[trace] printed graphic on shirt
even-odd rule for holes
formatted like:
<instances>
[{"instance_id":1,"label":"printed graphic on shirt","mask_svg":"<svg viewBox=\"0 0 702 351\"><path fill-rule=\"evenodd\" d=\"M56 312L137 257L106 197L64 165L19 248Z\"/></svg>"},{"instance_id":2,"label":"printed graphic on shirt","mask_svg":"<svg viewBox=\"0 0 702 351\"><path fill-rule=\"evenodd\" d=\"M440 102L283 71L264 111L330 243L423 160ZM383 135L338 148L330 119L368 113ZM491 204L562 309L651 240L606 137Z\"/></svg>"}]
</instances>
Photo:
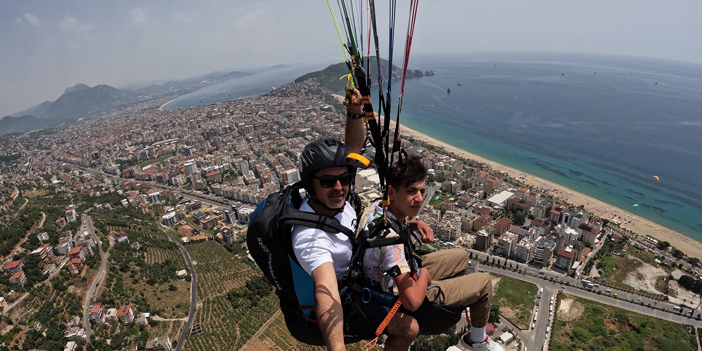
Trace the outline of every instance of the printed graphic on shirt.
<instances>
[{"instance_id":1,"label":"printed graphic on shirt","mask_svg":"<svg viewBox=\"0 0 702 351\"><path fill-rule=\"evenodd\" d=\"M405 258L404 245L398 243L397 245L387 246L379 248L371 248L367 249L364 256L363 265L364 272L367 278L373 282L379 283L379 288L386 292L391 292L394 285L393 277L410 271L409 265ZM382 209L379 205L379 201L375 206L371 206L365 211L361 221L364 227L373 220L382 216ZM393 231L387 237L392 237L399 235ZM388 216L393 217L392 214L388 213Z\"/></svg>"}]
</instances>

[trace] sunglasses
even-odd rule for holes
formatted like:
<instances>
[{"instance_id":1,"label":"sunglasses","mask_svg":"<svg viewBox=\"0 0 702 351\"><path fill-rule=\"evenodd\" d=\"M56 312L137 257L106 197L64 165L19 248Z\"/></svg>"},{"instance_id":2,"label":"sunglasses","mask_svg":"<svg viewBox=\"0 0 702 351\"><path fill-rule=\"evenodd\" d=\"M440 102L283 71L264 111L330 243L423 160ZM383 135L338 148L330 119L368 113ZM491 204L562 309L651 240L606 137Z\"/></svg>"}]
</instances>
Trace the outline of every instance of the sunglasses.
<instances>
[{"instance_id":1,"label":"sunglasses","mask_svg":"<svg viewBox=\"0 0 702 351\"><path fill-rule=\"evenodd\" d=\"M354 178L354 174L350 173L346 173L338 176L333 176L327 175L319 177L313 177L311 178L319 180L320 186L323 188L329 188L333 187L338 180L341 186L347 186L351 183Z\"/></svg>"}]
</instances>

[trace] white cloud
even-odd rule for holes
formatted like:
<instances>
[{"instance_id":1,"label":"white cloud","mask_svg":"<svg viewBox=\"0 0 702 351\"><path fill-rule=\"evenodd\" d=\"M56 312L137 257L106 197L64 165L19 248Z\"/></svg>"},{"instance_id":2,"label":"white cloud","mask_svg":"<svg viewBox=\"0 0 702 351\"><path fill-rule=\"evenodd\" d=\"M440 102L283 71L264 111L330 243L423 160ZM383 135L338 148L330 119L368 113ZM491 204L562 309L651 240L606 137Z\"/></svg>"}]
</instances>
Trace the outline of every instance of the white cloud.
<instances>
[{"instance_id":1,"label":"white cloud","mask_svg":"<svg viewBox=\"0 0 702 351\"><path fill-rule=\"evenodd\" d=\"M260 27L266 23L266 18L268 7L266 6L245 14L237 19L235 23L238 28L244 30L248 30L252 28Z\"/></svg>"},{"instance_id":2,"label":"white cloud","mask_svg":"<svg viewBox=\"0 0 702 351\"><path fill-rule=\"evenodd\" d=\"M194 13L190 12L178 12L173 15L173 20L188 23L192 23L195 21L199 18L199 14Z\"/></svg>"},{"instance_id":3,"label":"white cloud","mask_svg":"<svg viewBox=\"0 0 702 351\"><path fill-rule=\"evenodd\" d=\"M148 20L148 15L146 9L141 7L137 7L129 11L130 13L130 17L133 23L137 25L145 25Z\"/></svg>"},{"instance_id":4,"label":"white cloud","mask_svg":"<svg viewBox=\"0 0 702 351\"><path fill-rule=\"evenodd\" d=\"M29 22L32 26L37 27L40 25L40 21L39 17L33 14L29 13L24 13L24 15L23 16L26 21Z\"/></svg>"},{"instance_id":5,"label":"white cloud","mask_svg":"<svg viewBox=\"0 0 702 351\"><path fill-rule=\"evenodd\" d=\"M95 27L95 25L90 23L84 24L80 24L76 18L67 13L64 19L59 22L59 26L64 35L65 44L69 47L73 49L79 48L81 42L90 40L90 33Z\"/></svg>"},{"instance_id":6,"label":"white cloud","mask_svg":"<svg viewBox=\"0 0 702 351\"><path fill-rule=\"evenodd\" d=\"M91 24L79 24L76 18L70 15L71 14L66 14L65 18L59 23L59 26L63 32L67 34L74 33L85 33L89 32L95 28L95 25Z\"/></svg>"}]
</instances>

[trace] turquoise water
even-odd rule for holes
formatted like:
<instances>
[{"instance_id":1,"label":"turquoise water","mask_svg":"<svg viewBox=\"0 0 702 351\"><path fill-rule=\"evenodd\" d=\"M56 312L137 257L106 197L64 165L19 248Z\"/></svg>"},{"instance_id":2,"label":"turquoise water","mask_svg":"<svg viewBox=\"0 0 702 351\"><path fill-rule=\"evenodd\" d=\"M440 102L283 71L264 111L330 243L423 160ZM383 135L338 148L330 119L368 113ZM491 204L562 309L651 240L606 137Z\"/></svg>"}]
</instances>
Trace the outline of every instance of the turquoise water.
<instances>
[{"instance_id":1,"label":"turquoise water","mask_svg":"<svg viewBox=\"0 0 702 351\"><path fill-rule=\"evenodd\" d=\"M501 56L492 57L442 58L419 58L410 65L434 70L435 76L407 80L401 122L409 127L465 150L552 181L589 195L702 241L702 81L702 66L626 58L557 56Z\"/></svg>"}]
</instances>

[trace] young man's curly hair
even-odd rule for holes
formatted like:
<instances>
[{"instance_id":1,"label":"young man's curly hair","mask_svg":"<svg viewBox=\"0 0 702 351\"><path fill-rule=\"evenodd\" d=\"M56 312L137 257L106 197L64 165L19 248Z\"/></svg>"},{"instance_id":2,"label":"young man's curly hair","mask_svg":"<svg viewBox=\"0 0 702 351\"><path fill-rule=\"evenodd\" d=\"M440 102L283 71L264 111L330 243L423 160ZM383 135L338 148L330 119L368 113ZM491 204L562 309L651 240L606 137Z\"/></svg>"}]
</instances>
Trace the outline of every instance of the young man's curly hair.
<instances>
[{"instance_id":1,"label":"young man's curly hair","mask_svg":"<svg viewBox=\"0 0 702 351\"><path fill-rule=\"evenodd\" d=\"M427 174L427 170L424 165L419 156L415 154L409 154L406 160L404 172L401 172L398 168L398 163L396 162L391 165L387 181L389 185L393 186L393 188L398 189L402 186L407 187L416 182L426 180Z\"/></svg>"}]
</instances>

